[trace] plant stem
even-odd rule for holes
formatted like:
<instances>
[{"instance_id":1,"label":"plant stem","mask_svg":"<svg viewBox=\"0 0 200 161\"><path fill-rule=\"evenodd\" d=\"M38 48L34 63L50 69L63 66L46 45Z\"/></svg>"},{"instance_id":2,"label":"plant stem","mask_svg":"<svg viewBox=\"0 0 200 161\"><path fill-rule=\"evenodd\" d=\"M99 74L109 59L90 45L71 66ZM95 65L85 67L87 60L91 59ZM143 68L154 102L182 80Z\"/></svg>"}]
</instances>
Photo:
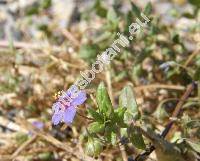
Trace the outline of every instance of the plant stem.
<instances>
[{"instance_id":1,"label":"plant stem","mask_svg":"<svg viewBox=\"0 0 200 161\"><path fill-rule=\"evenodd\" d=\"M194 82L192 82L187 88L185 92L182 96L180 100L176 106L174 111L172 115L173 118L178 117L181 111L181 109L184 104L184 103L189 97L192 92L196 87L197 84ZM145 161L150 154L155 150L155 148L152 144L151 146L147 148L144 152L140 153L135 159L135 161ZM165 138L174 123L174 120L171 120L166 126L164 130L161 134L161 137Z\"/></svg>"}]
</instances>

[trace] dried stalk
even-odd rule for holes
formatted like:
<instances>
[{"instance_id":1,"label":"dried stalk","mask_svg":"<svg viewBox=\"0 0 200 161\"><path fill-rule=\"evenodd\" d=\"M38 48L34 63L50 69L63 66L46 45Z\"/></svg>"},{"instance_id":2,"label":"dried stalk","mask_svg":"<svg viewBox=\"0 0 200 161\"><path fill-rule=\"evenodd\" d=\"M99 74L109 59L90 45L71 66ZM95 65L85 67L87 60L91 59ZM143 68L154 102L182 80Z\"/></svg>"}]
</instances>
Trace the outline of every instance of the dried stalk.
<instances>
[{"instance_id":1,"label":"dried stalk","mask_svg":"<svg viewBox=\"0 0 200 161\"><path fill-rule=\"evenodd\" d=\"M181 111L181 109L184 104L184 103L189 97L192 92L196 87L196 83L194 81L192 84L188 85L188 86L185 92L176 106L174 111L172 115L173 119L174 118L178 117ZM153 146L148 147L145 151L139 154L135 159L135 161L145 161L148 157L155 149L156 148L152 145ZM176 120L170 120L170 121L166 126L164 130L161 134L161 137L165 138L170 130L175 121Z\"/></svg>"}]
</instances>

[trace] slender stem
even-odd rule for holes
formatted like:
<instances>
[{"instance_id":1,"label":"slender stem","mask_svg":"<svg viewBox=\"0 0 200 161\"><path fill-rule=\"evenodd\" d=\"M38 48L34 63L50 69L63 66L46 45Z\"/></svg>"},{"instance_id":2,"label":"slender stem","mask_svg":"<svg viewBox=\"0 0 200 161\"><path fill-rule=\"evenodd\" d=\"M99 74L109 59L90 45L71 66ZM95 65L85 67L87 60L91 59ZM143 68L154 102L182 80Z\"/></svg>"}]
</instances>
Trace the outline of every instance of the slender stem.
<instances>
[{"instance_id":1,"label":"slender stem","mask_svg":"<svg viewBox=\"0 0 200 161\"><path fill-rule=\"evenodd\" d=\"M137 86L133 89L136 91L138 91L152 89L166 89L181 90L185 90L185 87L184 86L174 85L159 84L149 84L151 85Z\"/></svg>"},{"instance_id":2,"label":"slender stem","mask_svg":"<svg viewBox=\"0 0 200 161\"><path fill-rule=\"evenodd\" d=\"M178 117L181 111L181 109L184 104L184 103L188 98L192 92L196 87L196 83L194 82L189 85L188 86L185 92L176 106L174 111L172 115L172 117ZM150 155L155 149L156 148L152 145L153 146L148 147L145 151L139 154L135 159L135 161L145 161L147 159L148 155ZM174 120L171 120L166 126L164 130L161 134L161 137L165 138L174 123Z\"/></svg>"},{"instance_id":3,"label":"slender stem","mask_svg":"<svg viewBox=\"0 0 200 161\"><path fill-rule=\"evenodd\" d=\"M178 117L179 113L180 114L182 106L184 105L185 100L187 100L189 96L195 88L196 84L194 82L188 86L185 93L183 95L177 105L172 115L172 117ZM167 125L165 129L162 133L161 135L162 137L166 137L166 136L168 133L174 122L174 120L171 120Z\"/></svg>"},{"instance_id":4,"label":"slender stem","mask_svg":"<svg viewBox=\"0 0 200 161\"><path fill-rule=\"evenodd\" d=\"M106 80L108 88L108 92L113 106L114 106L114 100L112 86L111 79L111 75L109 70L110 66L107 66L106 69L106 74L105 72L106 78Z\"/></svg>"},{"instance_id":5,"label":"slender stem","mask_svg":"<svg viewBox=\"0 0 200 161\"><path fill-rule=\"evenodd\" d=\"M94 119L88 117L81 114L77 111L77 114L82 117L88 120L93 120L94 122Z\"/></svg>"},{"instance_id":6,"label":"slender stem","mask_svg":"<svg viewBox=\"0 0 200 161\"><path fill-rule=\"evenodd\" d=\"M187 67L190 63L192 60L192 59L196 58L194 57L197 56L197 55L200 51L200 50L198 49L196 50L191 54L187 60L184 65L185 68L187 68Z\"/></svg>"},{"instance_id":7,"label":"slender stem","mask_svg":"<svg viewBox=\"0 0 200 161\"><path fill-rule=\"evenodd\" d=\"M70 41L71 41L74 46L78 48L80 48L81 45L79 41L75 38L71 32L66 29L62 29L61 31L66 38Z\"/></svg>"}]
</instances>

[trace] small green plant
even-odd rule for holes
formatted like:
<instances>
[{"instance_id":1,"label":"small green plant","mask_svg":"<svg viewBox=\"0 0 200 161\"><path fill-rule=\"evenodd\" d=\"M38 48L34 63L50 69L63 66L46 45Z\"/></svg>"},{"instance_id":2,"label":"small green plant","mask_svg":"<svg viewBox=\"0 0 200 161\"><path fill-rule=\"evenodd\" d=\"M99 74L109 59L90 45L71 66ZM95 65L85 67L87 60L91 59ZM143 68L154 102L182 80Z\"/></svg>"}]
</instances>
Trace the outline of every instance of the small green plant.
<instances>
[{"instance_id":1,"label":"small green plant","mask_svg":"<svg viewBox=\"0 0 200 161\"><path fill-rule=\"evenodd\" d=\"M112 104L105 86L103 83L100 83L97 90L96 96L98 107L96 110L89 108L88 111L89 116L95 121L89 124L88 129L88 142L86 145L86 150L92 147L92 142L94 145L94 150L90 151L90 155L96 156L97 151L100 153L102 149L101 146L106 145L111 145L115 146L124 138L128 140L136 147L140 149L145 149L145 144L141 132L136 129L134 125L139 124L141 118L135 98L131 86L126 86L121 92L119 99L119 103L117 108L114 108Z\"/></svg>"},{"instance_id":2,"label":"small green plant","mask_svg":"<svg viewBox=\"0 0 200 161\"><path fill-rule=\"evenodd\" d=\"M160 161L172 161L173 159L177 161L185 161L184 157L186 156L192 159L195 155L194 154L195 152L199 152L200 143L194 143L187 139L183 138L183 136L178 135L174 135L174 140L176 144L169 142L163 139L166 135L165 132L160 135L156 134L154 128L150 127L147 123L145 116L141 114L138 108L132 86L125 86L122 90L119 96L119 101L118 106L114 108L112 104L105 86L103 83L100 83L97 89L96 96L98 107L97 109L89 108L88 110L88 114L93 121L88 125L87 130L87 135L85 135L85 139L87 142L85 146L85 151L88 155L96 157L104 150L104 147L112 147L129 144L129 145L141 150L147 149L145 148L148 147L149 141L154 145L150 147L150 151L155 149L156 154ZM183 119L182 123L189 128L188 126L188 119L181 118ZM185 149L185 152L180 152ZM138 161L139 157L135 159ZM197 120L195 123L199 123ZM187 147L187 149L184 148ZM148 151L145 152L148 153Z\"/></svg>"}]
</instances>

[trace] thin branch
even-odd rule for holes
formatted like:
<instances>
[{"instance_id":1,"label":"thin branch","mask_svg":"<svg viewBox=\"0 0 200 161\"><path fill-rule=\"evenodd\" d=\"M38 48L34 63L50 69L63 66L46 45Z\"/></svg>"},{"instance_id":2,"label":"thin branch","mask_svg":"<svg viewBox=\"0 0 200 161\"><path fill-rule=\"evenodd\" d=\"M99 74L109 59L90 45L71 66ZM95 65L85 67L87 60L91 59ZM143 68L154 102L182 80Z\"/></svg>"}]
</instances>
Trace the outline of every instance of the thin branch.
<instances>
[{"instance_id":1,"label":"thin branch","mask_svg":"<svg viewBox=\"0 0 200 161\"><path fill-rule=\"evenodd\" d=\"M176 106L176 107L172 115L173 119L174 118L178 117L181 111L181 109L185 102L188 98L192 92L195 88L196 87L196 83L194 82L188 86L185 93L183 95L180 100ZM171 128L174 122L174 120L171 120L167 125L165 129L162 133L161 135L162 137L166 137L166 136Z\"/></svg>"},{"instance_id":2,"label":"thin branch","mask_svg":"<svg viewBox=\"0 0 200 161\"><path fill-rule=\"evenodd\" d=\"M114 105L115 101L114 103L113 91L112 88L111 77L109 69L109 67L106 67L106 72L105 72L107 87L108 85L108 91L113 107Z\"/></svg>"},{"instance_id":3,"label":"thin branch","mask_svg":"<svg viewBox=\"0 0 200 161\"><path fill-rule=\"evenodd\" d=\"M37 138L37 135L34 135L33 137L29 139L25 142L13 153L11 157L13 161L23 150Z\"/></svg>"},{"instance_id":4,"label":"thin branch","mask_svg":"<svg viewBox=\"0 0 200 161\"><path fill-rule=\"evenodd\" d=\"M98 107L97 101L96 100L92 94L90 94L90 98L91 98L96 107Z\"/></svg>"},{"instance_id":5,"label":"thin branch","mask_svg":"<svg viewBox=\"0 0 200 161\"><path fill-rule=\"evenodd\" d=\"M26 120L22 118L18 119L15 120L19 122L21 126L25 126L23 127L25 128L29 131L31 130L33 133L34 134L41 138L45 140L49 143L53 145L59 149L63 150L64 151L69 155L71 155L75 157L80 160L87 161L101 161L101 159L95 159L88 156L79 152L77 148L74 148L72 147L68 144L60 141L55 138L48 133L41 130L39 131L34 129L36 128Z\"/></svg>"},{"instance_id":6,"label":"thin branch","mask_svg":"<svg viewBox=\"0 0 200 161\"><path fill-rule=\"evenodd\" d=\"M181 109L184 104L184 103L188 98L192 92L196 87L196 83L194 81L192 84L188 85L188 86L184 94L183 95L175 108L174 113L173 111L172 117L178 117L181 111ZM156 148L152 145L153 146L148 147L145 151L139 154L135 159L135 161L145 161L148 157L155 149ZM164 130L161 134L161 137L165 138L174 123L174 120L171 120L166 126Z\"/></svg>"},{"instance_id":7,"label":"thin branch","mask_svg":"<svg viewBox=\"0 0 200 161\"><path fill-rule=\"evenodd\" d=\"M120 150L123 161L126 161L128 158L125 150L125 146L123 145L120 146L118 143L118 146Z\"/></svg>"},{"instance_id":8,"label":"thin branch","mask_svg":"<svg viewBox=\"0 0 200 161\"><path fill-rule=\"evenodd\" d=\"M152 89L166 89L181 90L185 90L185 87L184 86L176 85L172 85L158 84L150 84L152 85L147 85L135 87L134 90L137 91L145 90Z\"/></svg>"},{"instance_id":9,"label":"thin branch","mask_svg":"<svg viewBox=\"0 0 200 161\"><path fill-rule=\"evenodd\" d=\"M94 119L92 118L90 118L81 114L77 111L77 114L82 117L86 119L87 120L89 120L92 121L90 120L94 121Z\"/></svg>"},{"instance_id":10,"label":"thin branch","mask_svg":"<svg viewBox=\"0 0 200 161\"><path fill-rule=\"evenodd\" d=\"M17 49L32 49L39 50L45 48L50 48L56 51L62 51L61 48L61 47L53 45L42 43L43 44L39 43L32 43L17 41L13 41L12 44L13 42L13 47ZM9 48L10 46L10 42L6 40L0 40L0 47L3 48Z\"/></svg>"},{"instance_id":11,"label":"thin branch","mask_svg":"<svg viewBox=\"0 0 200 161\"><path fill-rule=\"evenodd\" d=\"M184 67L187 67L195 56L200 52L200 50L195 50L189 57L186 62L185 61Z\"/></svg>"},{"instance_id":12,"label":"thin branch","mask_svg":"<svg viewBox=\"0 0 200 161\"><path fill-rule=\"evenodd\" d=\"M71 41L74 46L78 48L80 48L81 45L79 41L73 36L71 32L70 32L66 29L62 29L61 31L66 38L70 41Z\"/></svg>"},{"instance_id":13,"label":"thin branch","mask_svg":"<svg viewBox=\"0 0 200 161\"><path fill-rule=\"evenodd\" d=\"M33 43L29 44L31 43L21 42L13 42L14 47L18 49L21 48L34 49L38 49L39 47L39 45L37 44L31 44ZM0 40L0 47L7 48L10 46L10 42L6 40Z\"/></svg>"}]
</instances>

